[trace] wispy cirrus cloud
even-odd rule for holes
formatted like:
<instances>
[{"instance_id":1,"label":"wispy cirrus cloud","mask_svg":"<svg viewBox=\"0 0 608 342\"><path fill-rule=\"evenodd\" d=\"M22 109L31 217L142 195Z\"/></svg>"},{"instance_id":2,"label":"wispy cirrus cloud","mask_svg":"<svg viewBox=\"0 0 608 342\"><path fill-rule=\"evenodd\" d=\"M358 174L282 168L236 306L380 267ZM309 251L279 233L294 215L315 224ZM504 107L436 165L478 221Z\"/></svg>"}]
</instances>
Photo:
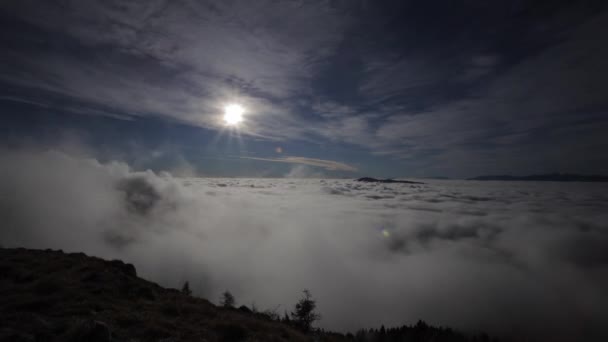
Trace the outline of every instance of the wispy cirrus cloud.
<instances>
[{"instance_id":1,"label":"wispy cirrus cloud","mask_svg":"<svg viewBox=\"0 0 608 342\"><path fill-rule=\"evenodd\" d=\"M318 143L360 149L361 159L381 155L385 165L397 160L404 170L413 170L419 175L444 170L457 177L489 172L547 172L552 171L587 172L597 164L608 173L608 160L602 157L582 158L588 150L603 150L602 135L605 126L606 92L602 85L607 76L604 64L608 54L602 39L606 30L606 13L583 5L557 3L546 7L522 3L502 2L488 6L478 4L435 6L396 1L380 5L360 2L291 1L146 1L124 4L111 1L47 1L43 2L27 1L0 3L2 31L20 33L0 37L4 51L0 58L1 101L27 103L48 109L118 117L151 116L217 131L222 129L221 110L227 102L238 102L248 108L247 120L238 128L248 138L304 142L311 151ZM522 151L532 151L546 160L522 160ZM569 152L568 159L551 151L552 145ZM547 166L548 170L531 170L536 163ZM487 169L501 159L499 170Z\"/></svg>"},{"instance_id":2,"label":"wispy cirrus cloud","mask_svg":"<svg viewBox=\"0 0 608 342\"><path fill-rule=\"evenodd\" d=\"M537 171L566 170L575 166L574 172L584 172L592 167L591 163L597 164L598 160L584 162L579 156L586 155L591 151L604 148L606 144L597 138L606 125L603 118L608 104L605 91L600 85L608 76L602 60L608 57L608 50L597 32L608 32L604 23L608 15L603 13L567 33L568 38L531 58L525 59L486 83L484 89L475 89L471 97L434 105L423 112L405 111L393 114L384 119L376 131L377 141L398 151L397 157L405 157L422 148L440 152L425 160L427 165L460 168L462 173L498 172L503 169L510 173L522 168ZM408 145L413 147L404 151L398 147ZM535 151L535 157L527 158L529 151ZM608 159L601 161L606 171ZM540 164L549 169L534 169ZM552 153L560 145L560 153Z\"/></svg>"},{"instance_id":3,"label":"wispy cirrus cloud","mask_svg":"<svg viewBox=\"0 0 608 342\"><path fill-rule=\"evenodd\" d=\"M103 1L82 2L78 1L25 2L0 4L0 14L12 18L11 22L28 40L6 37L6 52L0 59L6 67L0 70L0 81L27 90L23 98L42 92L80 102L96 109L109 107L109 112L138 116L154 115L216 130L223 124L218 118L225 103L236 101L248 106L252 115L260 114L241 129L242 133L260 137L285 139L289 137L302 138L307 134L302 119L293 108L292 98L310 94L310 82L316 65L330 54L342 35L349 19L340 10L320 1L307 3L264 1L257 2L221 1L172 1L132 2L127 5ZM32 46L26 42L41 39L63 46L59 49L48 46ZM47 100L48 105L57 105Z\"/></svg>"},{"instance_id":4,"label":"wispy cirrus cloud","mask_svg":"<svg viewBox=\"0 0 608 342\"><path fill-rule=\"evenodd\" d=\"M590 151L600 151L606 148L606 142L599 138L606 125L605 115L608 104L605 90L600 84L608 77L604 61L608 54L602 39L608 29L605 11L566 23L549 16L541 19L548 28L527 38L533 48L519 50L520 57L509 56L509 51L477 52L475 48L454 51L453 56L445 57L443 53L432 54L431 50L421 51L414 47L413 52L394 55L370 52L365 74L359 85L360 102L347 108L343 106L316 106L326 119L325 125L318 130L327 138L365 147L373 153L402 161L420 175L445 173L465 177L469 175L496 172L549 172L555 170L585 173L601 164L603 172L608 172L608 159L597 156L589 159ZM521 40L508 43L518 47ZM563 9L556 11L555 16L563 15ZM558 41L554 36L558 31L560 36ZM534 151L534 157L529 157L530 151Z\"/></svg>"}]
</instances>

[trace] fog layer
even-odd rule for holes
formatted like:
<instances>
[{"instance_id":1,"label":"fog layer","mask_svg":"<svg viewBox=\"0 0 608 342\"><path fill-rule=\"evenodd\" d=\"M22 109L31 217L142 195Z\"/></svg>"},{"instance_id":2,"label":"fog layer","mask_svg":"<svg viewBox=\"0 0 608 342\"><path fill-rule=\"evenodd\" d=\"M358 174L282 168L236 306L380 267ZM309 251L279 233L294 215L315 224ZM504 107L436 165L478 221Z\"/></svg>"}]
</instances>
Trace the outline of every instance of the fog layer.
<instances>
[{"instance_id":1,"label":"fog layer","mask_svg":"<svg viewBox=\"0 0 608 342\"><path fill-rule=\"evenodd\" d=\"M567 340L607 337L603 328L608 322L608 186L604 184L512 182L430 181L424 185L359 183L349 180L291 179L226 179L176 178L167 173L135 172L123 163L100 164L97 160L73 157L56 151L3 150L0 157L0 243L7 247L19 246L80 251L107 258L121 258L136 265L139 275L167 286L178 287L188 279L195 293L215 301L223 290L231 290L240 304L289 311L304 287L312 290L323 318L320 325L333 330L352 330L363 327L412 323L419 319L463 329L482 329L498 334Z\"/></svg>"}]
</instances>

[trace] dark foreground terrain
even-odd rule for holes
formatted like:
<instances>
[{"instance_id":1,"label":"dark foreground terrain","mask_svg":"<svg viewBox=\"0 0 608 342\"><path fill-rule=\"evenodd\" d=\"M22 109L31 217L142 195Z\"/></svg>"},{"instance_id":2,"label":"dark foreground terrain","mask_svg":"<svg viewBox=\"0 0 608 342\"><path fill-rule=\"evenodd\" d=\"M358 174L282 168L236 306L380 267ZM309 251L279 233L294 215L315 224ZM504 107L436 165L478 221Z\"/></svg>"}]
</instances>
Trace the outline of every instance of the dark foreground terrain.
<instances>
[{"instance_id":1,"label":"dark foreground terrain","mask_svg":"<svg viewBox=\"0 0 608 342\"><path fill-rule=\"evenodd\" d=\"M346 335L315 330L305 334L294 327L293 323L265 313L256 313L245 307L239 309L218 307L204 299L193 297L178 290L163 288L156 284L137 277L134 266L117 260L109 261L79 253L65 253L61 251L0 248L0 341L83 341L90 342L129 341L162 341L166 342L187 341L406 341L490 341L486 336L467 336L447 328L436 328L419 321L415 326L361 330L355 333Z\"/></svg>"},{"instance_id":2,"label":"dark foreground terrain","mask_svg":"<svg viewBox=\"0 0 608 342\"><path fill-rule=\"evenodd\" d=\"M307 337L287 325L264 319L252 313L217 307L206 300L189 296L173 289L167 289L137 277L135 267L120 261L107 261L80 253L67 254L59 251L15 249L0 249L0 341L175 341L308 341Z\"/></svg>"}]
</instances>

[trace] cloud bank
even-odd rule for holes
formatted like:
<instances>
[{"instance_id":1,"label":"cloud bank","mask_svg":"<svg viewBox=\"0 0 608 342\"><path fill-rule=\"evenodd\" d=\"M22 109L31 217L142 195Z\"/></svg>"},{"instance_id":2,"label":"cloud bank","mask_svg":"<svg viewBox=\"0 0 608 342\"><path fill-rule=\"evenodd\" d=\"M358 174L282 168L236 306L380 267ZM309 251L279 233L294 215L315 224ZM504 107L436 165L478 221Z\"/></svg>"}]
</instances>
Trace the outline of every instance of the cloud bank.
<instances>
[{"instance_id":1,"label":"cloud bank","mask_svg":"<svg viewBox=\"0 0 608 342\"><path fill-rule=\"evenodd\" d=\"M137 172L122 162L101 163L94 159L71 156L58 151L4 150L0 153L0 241L1 245L81 251L106 258L120 258L135 264L140 275L164 285L178 287L188 279L196 294L215 300L225 288L232 291L240 304L289 310L303 288L309 288L317 299L325 328L348 331L361 327L410 323L420 318L436 324L542 340L568 341L605 339L608 314L608 232L607 187L602 184L515 183L458 181L430 181L424 185L358 183L348 180L296 179L232 179L176 178L167 173Z\"/></svg>"}]
</instances>

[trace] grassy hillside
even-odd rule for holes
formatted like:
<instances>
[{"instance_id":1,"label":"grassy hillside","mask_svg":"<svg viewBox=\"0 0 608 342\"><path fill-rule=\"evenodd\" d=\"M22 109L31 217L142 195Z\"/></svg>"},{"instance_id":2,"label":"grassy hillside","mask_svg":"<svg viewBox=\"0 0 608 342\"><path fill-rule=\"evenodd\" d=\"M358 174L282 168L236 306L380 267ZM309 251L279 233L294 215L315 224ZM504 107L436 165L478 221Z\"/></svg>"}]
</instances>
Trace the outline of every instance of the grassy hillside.
<instances>
[{"instance_id":1,"label":"grassy hillside","mask_svg":"<svg viewBox=\"0 0 608 342\"><path fill-rule=\"evenodd\" d=\"M265 319L255 314L217 307L206 300L185 295L176 290L163 288L151 282L138 278L134 266L120 261L108 261L78 253L67 254L60 251L15 249L0 249L0 336L0 341L220 341L308 341L307 337L287 325Z\"/></svg>"}]
</instances>

